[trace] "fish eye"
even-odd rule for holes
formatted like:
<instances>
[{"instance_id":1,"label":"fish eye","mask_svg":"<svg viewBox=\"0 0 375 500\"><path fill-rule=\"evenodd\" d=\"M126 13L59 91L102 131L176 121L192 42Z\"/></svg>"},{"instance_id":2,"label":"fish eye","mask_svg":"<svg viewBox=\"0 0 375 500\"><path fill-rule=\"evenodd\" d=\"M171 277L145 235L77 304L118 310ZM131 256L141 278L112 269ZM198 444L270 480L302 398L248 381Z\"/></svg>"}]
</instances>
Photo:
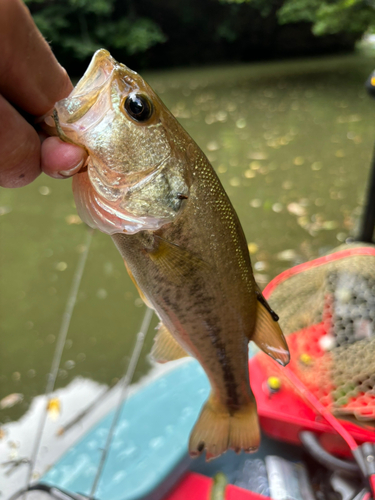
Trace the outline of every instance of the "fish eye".
<instances>
[{"instance_id":1,"label":"fish eye","mask_svg":"<svg viewBox=\"0 0 375 500\"><path fill-rule=\"evenodd\" d=\"M139 122L142 122L147 120L151 117L153 110L151 102L143 95L139 94L130 94L126 99L124 105L125 109L130 116L135 120Z\"/></svg>"}]
</instances>

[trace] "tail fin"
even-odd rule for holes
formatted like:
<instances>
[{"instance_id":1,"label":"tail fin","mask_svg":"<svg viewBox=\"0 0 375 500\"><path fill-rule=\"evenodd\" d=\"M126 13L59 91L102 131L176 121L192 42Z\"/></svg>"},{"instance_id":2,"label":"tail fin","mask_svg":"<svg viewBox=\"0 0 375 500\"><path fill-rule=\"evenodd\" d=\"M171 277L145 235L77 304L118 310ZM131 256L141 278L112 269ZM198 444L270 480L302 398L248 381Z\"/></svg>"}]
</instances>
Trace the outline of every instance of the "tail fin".
<instances>
[{"instance_id":1,"label":"tail fin","mask_svg":"<svg viewBox=\"0 0 375 500\"><path fill-rule=\"evenodd\" d=\"M205 404L192 432L190 437L189 448L190 457L196 457L206 450L206 461L210 460L219 456L229 449L239 452L243 450L250 453L256 451L260 442L260 434L255 401L251 401L244 407L232 414L230 414L225 406L218 402L211 396Z\"/></svg>"}]
</instances>

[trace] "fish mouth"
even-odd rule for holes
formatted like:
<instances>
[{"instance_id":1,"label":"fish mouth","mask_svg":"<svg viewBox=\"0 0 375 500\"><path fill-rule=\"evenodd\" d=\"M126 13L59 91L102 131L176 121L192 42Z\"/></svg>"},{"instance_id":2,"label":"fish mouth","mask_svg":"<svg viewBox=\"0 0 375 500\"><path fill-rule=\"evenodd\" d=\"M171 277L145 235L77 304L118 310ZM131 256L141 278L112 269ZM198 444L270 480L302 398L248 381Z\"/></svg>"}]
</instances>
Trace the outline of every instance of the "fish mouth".
<instances>
[{"instance_id":1,"label":"fish mouth","mask_svg":"<svg viewBox=\"0 0 375 500\"><path fill-rule=\"evenodd\" d=\"M160 153L145 143L145 128L136 129L140 135L139 144L135 139L134 124L126 116L122 108L123 98L134 88L138 88L137 74L111 57L108 51L101 49L95 53L84 75L68 97L56 103L54 111L54 120L58 134L63 141L70 142L86 149L89 157L86 168L73 177L73 191L78 212L82 220L90 226L108 234L123 233L132 234L144 230L156 231L166 224L174 220L186 202L189 189L186 183L182 169L177 167L171 159L169 144L160 131L159 124L149 123L149 134L160 139L150 143L159 145ZM126 148L121 142L125 137L129 144ZM146 155L138 152L147 148Z\"/></svg>"},{"instance_id":2,"label":"fish mouth","mask_svg":"<svg viewBox=\"0 0 375 500\"><path fill-rule=\"evenodd\" d=\"M92 160L89 150L89 159L84 168L73 177L73 192L78 212L82 220L90 226L110 235L121 232L131 234L144 229L156 230L161 226L161 222L154 217L140 216L134 215L123 206L123 200L130 188L141 181L143 182L158 169L158 166L143 172L123 173L113 171L101 161L99 169ZM110 95L112 82L118 70L126 68L127 72L135 73L116 61L106 49L100 49L94 55L86 71L69 96L56 103L54 108L53 117L59 137L64 141L85 147L81 139L90 129L94 129L100 122L110 122L113 117Z\"/></svg>"},{"instance_id":3,"label":"fish mouth","mask_svg":"<svg viewBox=\"0 0 375 500\"><path fill-rule=\"evenodd\" d=\"M112 74L114 69L119 65L115 59L110 54L106 49L100 49L95 52L86 71L75 87L70 96L76 96L83 95L102 87L102 86Z\"/></svg>"},{"instance_id":4,"label":"fish mouth","mask_svg":"<svg viewBox=\"0 0 375 500\"><path fill-rule=\"evenodd\" d=\"M108 51L104 49L100 49L94 55L86 71L73 90L68 97L57 102L54 109L54 119L57 130L61 139L82 146L77 138L84 134L103 120L103 108L110 110L110 87L114 77L119 68L124 68L125 66L119 63L112 57ZM46 119L47 125L52 125L51 120ZM86 121L85 117L90 110L89 116ZM133 73L129 68L125 68L128 72ZM107 112L107 119L111 118Z\"/></svg>"}]
</instances>

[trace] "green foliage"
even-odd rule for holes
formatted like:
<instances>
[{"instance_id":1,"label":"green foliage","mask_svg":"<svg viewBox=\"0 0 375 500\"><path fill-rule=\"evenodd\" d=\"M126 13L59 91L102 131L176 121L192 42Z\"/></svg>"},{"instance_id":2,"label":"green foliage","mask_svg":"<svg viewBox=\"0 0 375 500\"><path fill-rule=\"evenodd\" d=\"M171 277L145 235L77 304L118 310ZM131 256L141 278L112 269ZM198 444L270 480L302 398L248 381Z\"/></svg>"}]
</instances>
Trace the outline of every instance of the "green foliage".
<instances>
[{"instance_id":1,"label":"green foliage","mask_svg":"<svg viewBox=\"0 0 375 500\"><path fill-rule=\"evenodd\" d=\"M375 3L371 0L331 0L327 1L313 0L286 0L281 8L278 12L278 19L281 24L304 21L313 22L313 33L318 36L330 34L347 33L361 35L367 31L375 32Z\"/></svg>"},{"instance_id":2,"label":"green foliage","mask_svg":"<svg viewBox=\"0 0 375 500\"><path fill-rule=\"evenodd\" d=\"M314 23L316 20L316 14L318 9L322 2L319 0L286 0L281 8L278 12L278 18L280 23L283 24L298 22L304 21Z\"/></svg>"},{"instance_id":3,"label":"green foliage","mask_svg":"<svg viewBox=\"0 0 375 500\"><path fill-rule=\"evenodd\" d=\"M165 42L167 38L157 24L147 17L137 16L133 4L129 1L128 6L126 1L117 0L25 0L31 11L36 24L47 40L52 41L53 45L63 52L69 53L72 58L84 59L89 56L96 50L101 47L121 49L129 56L146 50L156 44ZM116 10L119 6L122 14L118 16ZM125 14L123 12L125 3Z\"/></svg>"},{"instance_id":4,"label":"green foliage","mask_svg":"<svg viewBox=\"0 0 375 500\"><path fill-rule=\"evenodd\" d=\"M218 0L222 3L233 4L242 4L247 3L253 8L259 11L262 16L265 17L269 15L275 7L279 6L281 2L277 0Z\"/></svg>"},{"instance_id":5,"label":"green foliage","mask_svg":"<svg viewBox=\"0 0 375 500\"><path fill-rule=\"evenodd\" d=\"M71 71L78 74L82 72L93 52L99 48L104 47L113 53L114 57L138 68L148 66L159 67L186 64L200 64L233 60L243 61L288 55L303 55L304 50L311 53L340 50L351 50L361 34L369 30L375 30L375 0L177 0L41 0L25 0L41 32L50 43L59 61ZM311 28L315 35L336 35L317 40L311 36ZM292 23L300 23L300 27L284 26ZM295 43L290 42L296 36Z\"/></svg>"},{"instance_id":6,"label":"green foliage","mask_svg":"<svg viewBox=\"0 0 375 500\"><path fill-rule=\"evenodd\" d=\"M278 4L282 3L277 14L278 20L280 24L284 24L300 22L308 22L313 24L313 33L318 36L345 32L347 33L362 34L369 30L375 32L375 0L285 0L281 3L276 0L218 0L222 3L240 4L247 3L259 11L264 16L268 16Z\"/></svg>"},{"instance_id":7,"label":"green foliage","mask_svg":"<svg viewBox=\"0 0 375 500\"><path fill-rule=\"evenodd\" d=\"M122 18L119 21L104 25L97 31L101 39L105 40L107 46L112 46L118 49L125 48L128 54L132 55L136 53L145 51L156 43L161 43L166 42L167 38L159 27L151 20L147 18L139 18L134 21L128 18Z\"/></svg>"},{"instance_id":8,"label":"green foliage","mask_svg":"<svg viewBox=\"0 0 375 500\"><path fill-rule=\"evenodd\" d=\"M317 18L313 30L316 35L331 34L342 32L355 33L361 34L367 31L375 31L375 8L374 3L366 0L341 0L331 4L324 1L317 12Z\"/></svg>"}]
</instances>

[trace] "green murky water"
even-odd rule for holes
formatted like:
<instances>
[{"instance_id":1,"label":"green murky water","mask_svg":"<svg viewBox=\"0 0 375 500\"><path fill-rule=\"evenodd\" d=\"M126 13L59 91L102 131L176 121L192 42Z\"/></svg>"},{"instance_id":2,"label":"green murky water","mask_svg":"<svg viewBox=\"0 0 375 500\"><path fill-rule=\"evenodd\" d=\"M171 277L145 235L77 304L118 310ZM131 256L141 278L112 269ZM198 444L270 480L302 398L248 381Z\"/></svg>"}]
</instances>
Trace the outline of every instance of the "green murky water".
<instances>
[{"instance_id":1,"label":"green murky water","mask_svg":"<svg viewBox=\"0 0 375 500\"><path fill-rule=\"evenodd\" d=\"M375 133L375 104L365 94L363 83L375 65L373 59L359 55L348 57L196 70L173 71L147 75L149 81L212 161L241 219L251 251L257 280L263 286L276 275L290 266L313 258L338 245L355 232L363 201ZM57 181L42 175L35 183L19 190L1 190L0 196L0 399L13 392L25 395L22 403L0 412L0 424L19 419L36 395L43 393L75 267L86 237L86 228L77 220L69 181ZM77 376L87 377L110 385L121 376L144 313L144 307L126 273L121 259L109 237L95 232L89 254L58 376L57 386L61 388ZM135 378L150 369L146 356L153 341L149 335Z\"/></svg>"}]
</instances>

